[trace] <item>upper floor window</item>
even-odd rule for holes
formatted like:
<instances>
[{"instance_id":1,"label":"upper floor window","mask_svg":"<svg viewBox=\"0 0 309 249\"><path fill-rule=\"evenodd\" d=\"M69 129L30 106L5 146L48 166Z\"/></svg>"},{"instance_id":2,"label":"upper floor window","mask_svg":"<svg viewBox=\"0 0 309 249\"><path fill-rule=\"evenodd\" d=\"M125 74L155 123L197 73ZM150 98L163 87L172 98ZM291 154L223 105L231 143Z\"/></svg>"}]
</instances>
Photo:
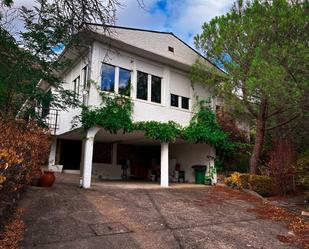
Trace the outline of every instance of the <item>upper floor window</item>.
<instances>
[{"instance_id":1,"label":"upper floor window","mask_svg":"<svg viewBox=\"0 0 309 249\"><path fill-rule=\"evenodd\" d=\"M173 94L171 94L171 106L175 107L182 107L180 108L189 110L189 101L190 99L186 97L180 96ZM179 104L179 99L181 99L181 106Z\"/></svg>"},{"instance_id":2,"label":"upper floor window","mask_svg":"<svg viewBox=\"0 0 309 249\"><path fill-rule=\"evenodd\" d=\"M178 95L172 94L171 95L171 106L178 107L179 106L178 99Z\"/></svg>"},{"instance_id":3,"label":"upper floor window","mask_svg":"<svg viewBox=\"0 0 309 249\"><path fill-rule=\"evenodd\" d=\"M189 107L189 98L185 97L182 97L182 101L181 99L182 103L182 106L180 106L184 109L187 109L188 111Z\"/></svg>"},{"instance_id":4,"label":"upper floor window","mask_svg":"<svg viewBox=\"0 0 309 249\"><path fill-rule=\"evenodd\" d=\"M87 89L88 85L87 87L87 82L88 78L87 80L88 74L88 66L86 65L82 70L82 72L83 84L82 84L84 89Z\"/></svg>"},{"instance_id":5,"label":"upper floor window","mask_svg":"<svg viewBox=\"0 0 309 249\"><path fill-rule=\"evenodd\" d=\"M136 96L138 99L147 100L148 96L148 74L138 71L137 74L137 96Z\"/></svg>"},{"instance_id":6,"label":"upper floor window","mask_svg":"<svg viewBox=\"0 0 309 249\"><path fill-rule=\"evenodd\" d=\"M161 78L156 76L151 76L151 100L152 102L161 103Z\"/></svg>"},{"instance_id":7,"label":"upper floor window","mask_svg":"<svg viewBox=\"0 0 309 249\"><path fill-rule=\"evenodd\" d=\"M131 84L131 71L126 69L120 68L119 69L119 88L118 93L122 95L130 96Z\"/></svg>"},{"instance_id":8,"label":"upper floor window","mask_svg":"<svg viewBox=\"0 0 309 249\"><path fill-rule=\"evenodd\" d=\"M101 82L101 90L106 91L112 92L114 91L115 81L115 66L114 66L107 64L103 63L102 65Z\"/></svg>"},{"instance_id":9,"label":"upper floor window","mask_svg":"<svg viewBox=\"0 0 309 249\"><path fill-rule=\"evenodd\" d=\"M78 96L80 93L82 89L81 90L80 81L80 76L79 76L73 80L74 90L75 94Z\"/></svg>"}]
</instances>

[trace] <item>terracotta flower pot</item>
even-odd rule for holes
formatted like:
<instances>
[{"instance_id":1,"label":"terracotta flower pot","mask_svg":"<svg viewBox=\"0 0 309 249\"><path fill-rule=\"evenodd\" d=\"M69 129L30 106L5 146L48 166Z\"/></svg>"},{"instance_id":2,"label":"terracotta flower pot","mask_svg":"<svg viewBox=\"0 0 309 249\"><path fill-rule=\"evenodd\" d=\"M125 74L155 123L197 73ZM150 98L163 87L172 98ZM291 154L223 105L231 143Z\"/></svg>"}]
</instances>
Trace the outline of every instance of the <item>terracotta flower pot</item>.
<instances>
[{"instance_id":1,"label":"terracotta flower pot","mask_svg":"<svg viewBox=\"0 0 309 249\"><path fill-rule=\"evenodd\" d=\"M50 171L44 171L44 172L40 178L40 186L45 187L51 187L55 181L55 177L54 172Z\"/></svg>"}]
</instances>

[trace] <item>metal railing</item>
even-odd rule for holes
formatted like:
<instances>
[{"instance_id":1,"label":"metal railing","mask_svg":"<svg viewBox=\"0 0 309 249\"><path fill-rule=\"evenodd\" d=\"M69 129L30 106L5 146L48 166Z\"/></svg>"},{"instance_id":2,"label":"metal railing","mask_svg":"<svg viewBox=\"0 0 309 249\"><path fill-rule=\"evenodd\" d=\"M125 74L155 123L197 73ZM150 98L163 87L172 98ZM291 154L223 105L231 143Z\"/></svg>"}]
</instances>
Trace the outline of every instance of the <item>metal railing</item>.
<instances>
[{"instance_id":1,"label":"metal railing","mask_svg":"<svg viewBox=\"0 0 309 249\"><path fill-rule=\"evenodd\" d=\"M50 130L51 134L56 134L56 132L59 128L59 109L39 108L37 110L39 115L40 115L45 124L47 125Z\"/></svg>"}]
</instances>

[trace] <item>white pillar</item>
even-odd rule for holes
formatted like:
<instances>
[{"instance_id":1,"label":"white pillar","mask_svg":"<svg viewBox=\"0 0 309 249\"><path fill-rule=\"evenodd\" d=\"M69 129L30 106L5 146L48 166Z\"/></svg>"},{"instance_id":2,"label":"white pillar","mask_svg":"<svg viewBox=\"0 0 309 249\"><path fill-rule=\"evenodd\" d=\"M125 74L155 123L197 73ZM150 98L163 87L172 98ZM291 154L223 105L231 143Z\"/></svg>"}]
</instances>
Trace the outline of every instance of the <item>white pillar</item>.
<instances>
[{"instance_id":1,"label":"white pillar","mask_svg":"<svg viewBox=\"0 0 309 249\"><path fill-rule=\"evenodd\" d=\"M161 187L168 187L169 185L169 144L166 142L162 142L161 145Z\"/></svg>"},{"instance_id":2,"label":"white pillar","mask_svg":"<svg viewBox=\"0 0 309 249\"><path fill-rule=\"evenodd\" d=\"M100 128L98 127L91 127L87 132L86 139L84 143L83 164L83 187L86 188L90 188L91 184L92 167L93 151L94 138L96 134Z\"/></svg>"},{"instance_id":3,"label":"white pillar","mask_svg":"<svg viewBox=\"0 0 309 249\"><path fill-rule=\"evenodd\" d=\"M49 155L49 161L48 165L50 166L55 165L56 157L57 142L57 138L55 137L53 137L52 140L51 149Z\"/></svg>"}]
</instances>

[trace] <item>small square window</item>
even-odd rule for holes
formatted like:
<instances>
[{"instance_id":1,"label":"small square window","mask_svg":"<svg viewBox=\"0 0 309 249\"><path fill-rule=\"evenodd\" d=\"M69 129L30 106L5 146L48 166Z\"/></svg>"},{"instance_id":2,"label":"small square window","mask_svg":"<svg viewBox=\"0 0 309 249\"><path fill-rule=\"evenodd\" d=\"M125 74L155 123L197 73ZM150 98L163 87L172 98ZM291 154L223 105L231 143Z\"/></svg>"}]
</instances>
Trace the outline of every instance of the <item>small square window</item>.
<instances>
[{"instance_id":1,"label":"small square window","mask_svg":"<svg viewBox=\"0 0 309 249\"><path fill-rule=\"evenodd\" d=\"M178 107L179 106L178 99L178 95L172 94L171 95L171 106Z\"/></svg>"},{"instance_id":2,"label":"small square window","mask_svg":"<svg viewBox=\"0 0 309 249\"><path fill-rule=\"evenodd\" d=\"M168 46L168 51L173 52L174 52L174 48L170 46Z\"/></svg>"},{"instance_id":3,"label":"small square window","mask_svg":"<svg viewBox=\"0 0 309 249\"><path fill-rule=\"evenodd\" d=\"M183 109L187 109L188 111L189 107L189 98L183 97L182 98L182 107Z\"/></svg>"}]
</instances>

